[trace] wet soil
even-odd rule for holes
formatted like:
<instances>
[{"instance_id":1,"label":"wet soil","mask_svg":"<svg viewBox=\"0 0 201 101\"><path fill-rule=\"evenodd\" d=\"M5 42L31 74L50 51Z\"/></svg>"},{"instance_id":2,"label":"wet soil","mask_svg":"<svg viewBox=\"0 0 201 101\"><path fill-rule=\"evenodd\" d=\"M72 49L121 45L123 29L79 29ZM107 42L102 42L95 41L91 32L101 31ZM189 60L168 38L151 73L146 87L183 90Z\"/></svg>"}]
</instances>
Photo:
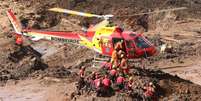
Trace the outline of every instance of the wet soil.
<instances>
[{"instance_id":1,"label":"wet soil","mask_svg":"<svg viewBox=\"0 0 201 101\"><path fill-rule=\"evenodd\" d=\"M201 49L200 42L200 37L201 27L199 19L201 15L200 7L201 4L199 0L142 0L138 1L134 0L118 0L114 1L98 0L75 0L71 1L61 0L18 0L14 4L13 0L2 1L0 3L1 9L0 28L1 32L0 37L0 83L2 87L0 89L0 100L2 99L6 101L31 101L35 100L40 101L48 100L49 101L61 101L70 100L70 96L75 89L75 83L78 79L77 72L82 65L87 66L87 71L97 70L96 68L92 68L91 65L93 65L92 60L95 53L91 50L78 46L70 44L65 45L52 42L51 43L44 41L33 43L22 48L18 46L14 45L14 38L8 37L12 29L4 13L6 9L13 8L17 15L24 24L24 27L37 29L54 30L67 30L71 31L79 28L72 28L72 25L63 23L63 19L72 20L77 24L81 24L83 21L87 20L93 24L99 21L98 19L90 19L81 17L55 13L46 11L48 8L55 7L69 8L75 10L89 12L97 14L114 14L115 16L130 15L138 13L176 7L186 7L189 9L182 11L150 15L148 20L149 30L145 33L156 46L160 46L164 43L172 46L168 50L153 57L147 59L146 70L139 69L138 63L134 63L135 67L132 71L136 86L141 87L148 81L154 81L160 86L159 93L159 100L176 100L199 101L200 97L201 83L195 81L200 81L200 74L199 69ZM143 26L137 24L137 20L142 16L132 16L128 17L115 17L114 22L118 24L123 24L125 28L136 31L140 30ZM79 100L93 101L114 100L120 99L125 100L132 100L132 98L118 94L108 98L100 97L96 97L93 95L88 95L84 94L75 98ZM176 40L177 41L167 40L168 38Z\"/></svg>"}]
</instances>

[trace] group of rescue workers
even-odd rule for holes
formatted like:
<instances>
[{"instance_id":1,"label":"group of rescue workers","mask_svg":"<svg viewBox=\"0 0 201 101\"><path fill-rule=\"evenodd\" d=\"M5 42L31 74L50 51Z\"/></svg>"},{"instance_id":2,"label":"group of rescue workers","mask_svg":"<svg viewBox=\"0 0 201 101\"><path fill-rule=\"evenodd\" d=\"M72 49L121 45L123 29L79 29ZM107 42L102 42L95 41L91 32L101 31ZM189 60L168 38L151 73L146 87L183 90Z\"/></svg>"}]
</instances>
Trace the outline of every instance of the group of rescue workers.
<instances>
[{"instance_id":1,"label":"group of rescue workers","mask_svg":"<svg viewBox=\"0 0 201 101\"><path fill-rule=\"evenodd\" d=\"M127 58L122 46L122 42L119 42L115 44L115 50L113 51L111 61L103 64L100 71L92 72L89 76L85 75L85 69L84 65L83 68L82 66L79 72L80 79L79 79L77 87L78 91L82 91L82 89L85 89L88 93L93 90L94 91L95 91L97 96L108 96L112 95L116 92L125 92L129 94L129 93L133 92L134 80L131 75L130 71L130 67L129 67ZM143 95L143 99L145 99L145 101L152 101L154 97L155 89L154 83L150 82L143 87L142 88L144 92Z\"/></svg>"}]
</instances>

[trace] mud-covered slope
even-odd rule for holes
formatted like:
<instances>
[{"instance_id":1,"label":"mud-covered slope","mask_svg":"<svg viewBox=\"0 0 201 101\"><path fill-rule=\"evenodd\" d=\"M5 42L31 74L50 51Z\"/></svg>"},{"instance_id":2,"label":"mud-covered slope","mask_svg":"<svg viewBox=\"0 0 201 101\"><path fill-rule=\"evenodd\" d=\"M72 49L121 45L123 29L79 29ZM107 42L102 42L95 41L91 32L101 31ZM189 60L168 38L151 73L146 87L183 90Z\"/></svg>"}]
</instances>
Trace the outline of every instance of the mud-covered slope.
<instances>
[{"instance_id":1,"label":"mud-covered slope","mask_svg":"<svg viewBox=\"0 0 201 101\"><path fill-rule=\"evenodd\" d=\"M139 29L140 25L137 25L137 21L142 15L135 16L131 16L139 13L150 12L158 10L173 8L182 7L187 7L187 9L179 11L173 11L175 14L176 19L175 20L181 19L192 18L200 18L201 14L201 2L198 0L114 0L109 0L111 1L105 0L67 0L69 1L63 0L52 0L51 2L48 0L42 0L44 1L36 0L27 1L25 0L19 0L20 2L28 7L31 7L33 3L35 7L34 11L43 16L38 19L37 20L48 23L49 27L56 25L61 17L63 18L67 17L72 18L77 18L81 20L81 22L85 20L87 20L93 23L97 23L97 19L89 19L82 17L77 16L73 16L69 17L68 15L57 14L47 11L48 8L54 7L58 7L70 9L80 11L93 13L98 14L111 14L115 15L114 20L117 24L122 24L127 28L134 30L135 30ZM149 25L154 26L155 22L156 22L165 18L166 13L163 13L159 14L149 15ZM155 27L151 27L149 28L153 28ZM44 28L46 27L41 27Z\"/></svg>"},{"instance_id":2,"label":"mud-covered slope","mask_svg":"<svg viewBox=\"0 0 201 101\"><path fill-rule=\"evenodd\" d=\"M109 100L113 101L120 100L120 101L124 100L128 101L139 100L141 101L142 99L143 92L141 88L148 82L151 81L155 83L156 85L156 95L159 100L160 101L169 100L167 101L178 100L197 101L201 99L200 95L199 90L201 90L201 86L194 84L191 82L187 80L182 79L177 76L173 76L169 74L163 72L159 70L151 70L149 69L145 70L138 68L134 68L136 69L132 69L133 78L135 82L134 83L133 90L134 88L134 93L129 96L123 93L117 93L109 98L105 97L107 98L100 97L102 98L92 96L88 96L86 97L85 95L79 96L76 98L79 100L89 101L93 101L93 99L100 101L103 100Z\"/></svg>"},{"instance_id":3,"label":"mud-covered slope","mask_svg":"<svg viewBox=\"0 0 201 101\"><path fill-rule=\"evenodd\" d=\"M17 16L19 16L21 21L28 21L28 26L37 29L53 29L57 30L64 29L68 31L68 29L73 29L71 24L64 24L61 19L74 20L77 22L81 22L87 20L94 24L100 20L96 19L88 19L83 17L75 16L71 16L63 14L59 14L47 11L48 8L55 7L59 7L66 8L79 11L89 12L97 14L113 14L116 16L124 16L144 12L154 11L163 9L179 7L186 7L189 9L181 11L173 12L173 22L180 20L192 19L201 17L201 4L200 0L50 0L18 0L15 4L12 0L5 1L0 1L2 14L1 15L1 32L10 32L10 30L5 31L4 27L11 29L10 25L5 15L5 11L10 8L11 8L15 11ZM36 57L32 54L24 54L22 55L18 48L14 44L14 39L7 37L8 33L3 33L0 37L0 68L0 83L5 84L6 81L11 80L15 80L39 77L43 78L47 77L64 78L72 80L71 82L76 82L78 76L75 72L80 66L85 64L89 64L88 70L97 70L89 66L93 64L91 62L94 52L90 50L83 47L78 46L69 44L65 45L59 45L58 49L53 48L55 52L51 55L39 61L37 61ZM144 70L136 68L132 70L132 72L136 86L142 87L145 82L150 80L155 81L159 84L161 88L159 92L161 100L186 100L195 101L200 99L200 93L201 87L189 81L180 78L176 76L173 76L157 70ZM191 42L184 40L186 43L177 45L177 43L173 44L173 52L163 54L155 58L150 59L151 66L157 66L152 64L153 62L162 60L166 62L166 66L169 61L176 61L176 59L180 60L192 56L197 57L200 53L200 47L196 42ZM136 30L141 25L137 25L137 20L142 16L132 16L128 17L121 17L113 19L115 23L121 24L125 24L126 29ZM156 21L157 22L166 18L169 13L158 14L150 15L148 22L151 27L150 29L153 29L157 27L162 27L156 25ZM78 96L78 100L99 100L103 100L107 99L112 100L120 99L118 95L113 96L109 98L105 98L93 97L86 95L83 96ZM23 56L21 57L17 57L17 61L10 59L9 55L17 51ZM52 47L56 46L54 43L47 44ZM44 43L41 41L35 44L36 45L42 43ZM122 99L127 99L127 97L123 96ZM192 38L193 41L199 38ZM199 30L195 33L199 35ZM165 23L169 23L167 20ZM176 30L175 28L170 30ZM128 99L131 100L130 96ZM68 93L69 98L70 93Z\"/></svg>"}]
</instances>

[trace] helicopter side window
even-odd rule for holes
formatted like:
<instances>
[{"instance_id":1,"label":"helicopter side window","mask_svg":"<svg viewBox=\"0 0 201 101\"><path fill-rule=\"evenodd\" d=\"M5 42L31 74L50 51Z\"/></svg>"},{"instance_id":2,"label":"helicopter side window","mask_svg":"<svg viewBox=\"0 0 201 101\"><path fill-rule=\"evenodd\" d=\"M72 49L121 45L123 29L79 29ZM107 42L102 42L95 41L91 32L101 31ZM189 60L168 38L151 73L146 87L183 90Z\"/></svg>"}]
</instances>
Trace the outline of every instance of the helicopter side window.
<instances>
[{"instance_id":1,"label":"helicopter side window","mask_svg":"<svg viewBox=\"0 0 201 101\"><path fill-rule=\"evenodd\" d=\"M137 37L135 40L136 44L138 48L146 48L150 47L149 44L148 45L142 37Z\"/></svg>"}]
</instances>

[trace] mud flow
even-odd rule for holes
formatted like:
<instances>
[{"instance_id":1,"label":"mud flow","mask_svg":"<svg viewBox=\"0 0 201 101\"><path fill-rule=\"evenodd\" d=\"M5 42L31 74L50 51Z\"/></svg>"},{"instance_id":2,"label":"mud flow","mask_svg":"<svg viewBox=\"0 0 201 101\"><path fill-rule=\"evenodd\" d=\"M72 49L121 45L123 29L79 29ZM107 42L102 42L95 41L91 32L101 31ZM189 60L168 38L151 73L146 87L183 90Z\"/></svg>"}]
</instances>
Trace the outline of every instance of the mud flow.
<instances>
[{"instance_id":1,"label":"mud flow","mask_svg":"<svg viewBox=\"0 0 201 101\"><path fill-rule=\"evenodd\" d=\"M77 101L142 101L145 97L145 87L151 82L154 86L154 101L201 101L201 78L200 64L201 54L201 18L201 0L114 0L50 0L1 0L0 3L0 85L0 101L68 101L72 100ZM112 14L115 16L111 19L115 24L120 26L126 30L144 34L148 40L157 47L158 51L157 55L142 60L140 59L129 60L130 74L133 80L133 84L130 91L127 89L119 90L119 85L116 85L114 81L111 85L112 93L101 89L99 94L91 81L90 81L93 76L93 73L98 72L101 78L110 72L107 69L103 68L102 62L99 64L94 64L94 57L98 54L85 47L73 44L64 44L50 41L42 40L35 42L25 39L25 44L21 46L15 45L15 35L12 34L14 31L6 15L7 9L12 9L22 24L23 28L29 29L33 29L57 31L68 31L80 33L83 23L88 22L93 25L101 21L101 19L89 18L66 14L57 13L48 11L48 8L56 7L97 14ZM177 8L179 7L186 7L185 10L161 12L157 11ZM82 67L85 67L85 74L84 78L81 78L79 73ZM129 78L124 75L126 79L125 84L128 84ZM143 68L141 62L143 62L145 68ZM144 13L149 12L148 15ZM149 13L151 12L158 12L156 13Z\"/></svg>"}]
</instances>

